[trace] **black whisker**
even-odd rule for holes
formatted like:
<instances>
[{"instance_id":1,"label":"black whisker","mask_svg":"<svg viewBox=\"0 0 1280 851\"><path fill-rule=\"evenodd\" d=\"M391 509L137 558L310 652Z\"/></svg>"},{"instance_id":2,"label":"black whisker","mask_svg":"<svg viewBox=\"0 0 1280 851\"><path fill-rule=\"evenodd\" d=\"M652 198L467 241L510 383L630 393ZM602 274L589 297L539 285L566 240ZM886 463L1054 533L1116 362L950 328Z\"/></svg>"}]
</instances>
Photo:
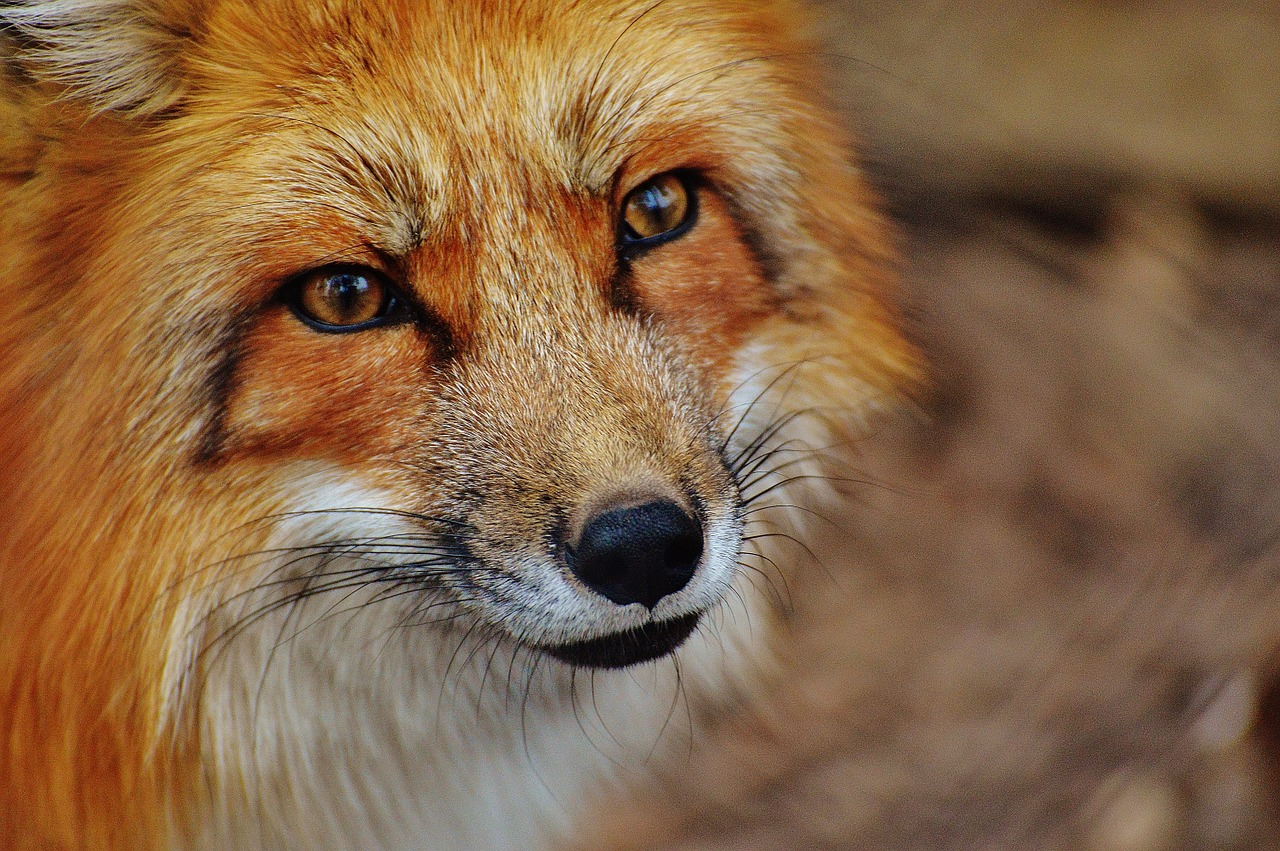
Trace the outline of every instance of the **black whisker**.
<instances>
[{"instance_id":1,"label":"black whisker","mask_svg":"<svg viewBox=\"0 0 1280 851\"><path fill-rule=\"evenodd\" d=\"M773 603L781 611L787 612L792 610L794 600L789 583L786 578L785 573L770 560L775 567L774 576L759 568L739 561L738 566L747 572L746 578L756 593L772 599ZM765 583L768 593L764 593L756 582L755 576ZM782 584L782 592L778 591L777 582ZM743 555L759 555L757 552Z\"/></svg>"},{"instance_id":2,"label":"black whisker","mask_svg":"<svg viewBox=\"0 0 1280 851\"><path fill-rule=\"evenodd\" d=\"M757 377L772 369L781 368L778 374L753 397L723 440L720 449L722 453L726 452L740 430L748 420L755 408L766 396L770 394L779 382L790 375L804 365L811 362L809 359L801 359L788 364L776 365L762 368L743 380L733 392L735 394Z\"/></svg>"}]
</instances>

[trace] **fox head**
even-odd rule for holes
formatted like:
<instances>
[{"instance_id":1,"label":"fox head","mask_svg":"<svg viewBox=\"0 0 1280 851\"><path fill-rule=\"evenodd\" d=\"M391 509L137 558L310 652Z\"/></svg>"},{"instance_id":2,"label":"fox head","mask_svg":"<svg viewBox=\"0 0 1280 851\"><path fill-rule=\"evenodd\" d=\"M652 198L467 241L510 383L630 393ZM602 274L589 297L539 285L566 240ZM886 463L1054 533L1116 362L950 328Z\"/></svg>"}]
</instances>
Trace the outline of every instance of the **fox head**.
<instances>
[{"instance_id":1,"label":"fox head","mask_svg":"<svg viewBox=\"0 0 1280 851\"><path fill-rule=\"evenodd\" d=\"M573 697L576 675L603 692L615 681L630 684L596 710L669 718L670 692L649 707L636 674L715 679L713 660L744 652L733 608L764 611L756 578L795 558L767 546L771 515L804 498L799 478L914 372L892 308L890 240L838 128L814 91L820 76L793 2L583 2L35 0L4 5L0 248L0 421L0 674L4 735L15 745L0 771L0 813L52 840L136 842L172 831L201 838L200 819L271 821L274 837L312 821L408 818L371 776L394 762L395 786L469 774L438 753L484 754L517 724L522 738ZM351 812L332 813L316 788L344 773Z\"/></svg>"}]
</instances>

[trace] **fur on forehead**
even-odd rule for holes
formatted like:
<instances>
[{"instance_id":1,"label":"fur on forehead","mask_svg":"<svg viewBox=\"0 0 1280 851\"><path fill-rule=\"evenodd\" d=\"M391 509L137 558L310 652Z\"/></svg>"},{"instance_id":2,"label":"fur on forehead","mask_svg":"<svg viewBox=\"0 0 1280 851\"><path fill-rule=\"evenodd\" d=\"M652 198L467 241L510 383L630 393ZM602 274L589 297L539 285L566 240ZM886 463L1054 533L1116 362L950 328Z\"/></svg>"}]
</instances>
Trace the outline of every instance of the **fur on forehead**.
<instances>
[{"instance_id":1,"label":"fur on forehead","mask_svg":"<svg viewBox=\"0 0 1280 851\"><path fill-rule=\"evenodd\" d=\"M495 171L511 150L520 151L519 167L551 176L566 187L604 194L622 169L637 160L714 170L739 168L759 180L788 171L808 152L793 147L816 142L796 131L812 118L799 82L812 80L810 45L788 35L788 16L748 2L735 11L694 0L675 2L533 2L306 3L273 1L214 9L208 15L203 47L191 64L202 80L196 94L199 110L253 112L316 119L385 161L374 164L387 175L417 159L396 148L415 135L432 148L430 159L454 164L461 173L446 176L445 184L461 187ZM318 132L319 142L342 146L342 139Z\"/></svg>"},{"instance_id":2,"label":"fur on forehead","mask_svg":"<svg viewBox=\"0 0 1280 851\"><path fill-rule=\"evenodd\" d=\"M249 5L208 0L15 0L0 6L0 27L18 36L18 45L6 49L38 76L58 82L98 107L150 114L173 105L223 71L234 85L252 84L252 77L278 88L307 75L347 84L364 72L382 73L398 63L411 79L414 71L461 72L452 82L465 86L471 99L456 105L460 114L476 115L475 99L499 94L542 101L568 98L595 104L596 116L577 115L584 125L626 121L629 92L605 91L614 71L628 66L635 80L635 64L660 87L685 74L705 56L692 87L731 90L717 83L740 73L733 65L765 58L762 48L778 46L784 34L795 29L795 11L787 0L747 2L735 10L697 0L525 0L513 3L502 0L391 0L374 4L357 0L267 0ZM681 99L652 89L644 94L658 102ZM537 67L568 69L563 75L527 73ZM451 82L437 74L434 84L446 88Z\"/></svg>"},{"instance_id":3,"label":"fur on forehead","mask_svg":"<svg viewBox=\"0 0 1280 851\"><path fill-rule=\"evenodd\" d=\"M727 186L742 187L747 209L774 197L776 208L757 211L767 221L783 213L803 162L815 140L803 127L814 120L792 88L809 77L809 46L795 30L792 2L751 2L736 9L694 0L676 2L585 0L500 0L358 3L351 0L268 0L252 4L223 4L215 0L23 0L0 8L0 21L19 34L18 58L36 75L61 84L96 107L147 115L165 110L284 115L306 121L323 114L334 152L352 133L390 193L418 206L442 186L463 187L491 169L503 150L519 149L524 163L572 189L604 194L628 164L653 162L725 173ZM449 151L405 152L403 139L416 128L425 146L453 146ZM380 104L420 104L414 115L372 115ZM417 163L450 163L457 174L430 174ZM363 126L329 127L335 113ZM492 26L494 17L518 19L514 25Z\"/></svg>"}]
</instances>

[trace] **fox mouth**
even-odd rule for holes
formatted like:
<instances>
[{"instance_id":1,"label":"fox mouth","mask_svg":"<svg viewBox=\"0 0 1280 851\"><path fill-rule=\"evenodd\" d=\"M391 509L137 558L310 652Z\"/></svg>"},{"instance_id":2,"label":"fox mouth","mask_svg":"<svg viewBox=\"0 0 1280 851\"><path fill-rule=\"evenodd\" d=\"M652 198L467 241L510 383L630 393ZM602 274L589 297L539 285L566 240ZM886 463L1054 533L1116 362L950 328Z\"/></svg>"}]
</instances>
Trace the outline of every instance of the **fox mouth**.
<instances>
[{"instance_id":1,"label":"fox mouth","mask_svg":"<svg viewBox=\"0 0 1280 851\"><path fill-rule=\"evenodd\" d=\"M609 669L623 668L662 657L674 651L693 633L699 621L700 613L692 613L665 621L648 623L632 629L596 638L564 644L539 646L540 650L553 657L576 666Z\"/></svg>"}]
</instances>

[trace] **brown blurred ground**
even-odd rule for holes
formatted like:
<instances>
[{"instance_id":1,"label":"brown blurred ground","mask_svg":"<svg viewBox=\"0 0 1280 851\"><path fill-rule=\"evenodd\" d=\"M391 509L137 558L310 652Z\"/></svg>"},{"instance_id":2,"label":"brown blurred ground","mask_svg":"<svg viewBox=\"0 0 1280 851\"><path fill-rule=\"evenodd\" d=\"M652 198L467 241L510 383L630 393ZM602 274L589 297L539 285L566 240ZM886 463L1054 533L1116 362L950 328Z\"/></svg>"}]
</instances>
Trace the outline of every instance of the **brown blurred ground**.
<instances>
[{"instance_id":1,"label":"brown blurred ground","mask_svg":"<svg viewBox=\"0 0 1280 851\"><path fill-rule=\"evenodd\" d=\"M845 513L819 550L827 567L792 587L794 633L779 681L765 700L717 721L710 739L630 811L609 811L581 848L776 849L1097 849L1101 851L1280 848L1273 739L1280 708L1272 693L1280 634L1280 44L1280 8L1276 4L1096 2L831 4L837 68L881 181L904 225L911 330L929 355L935 382L921 415L892 422L862 444L858 475L874 484L851 488Z\"/></svg>"}]
</instances>

